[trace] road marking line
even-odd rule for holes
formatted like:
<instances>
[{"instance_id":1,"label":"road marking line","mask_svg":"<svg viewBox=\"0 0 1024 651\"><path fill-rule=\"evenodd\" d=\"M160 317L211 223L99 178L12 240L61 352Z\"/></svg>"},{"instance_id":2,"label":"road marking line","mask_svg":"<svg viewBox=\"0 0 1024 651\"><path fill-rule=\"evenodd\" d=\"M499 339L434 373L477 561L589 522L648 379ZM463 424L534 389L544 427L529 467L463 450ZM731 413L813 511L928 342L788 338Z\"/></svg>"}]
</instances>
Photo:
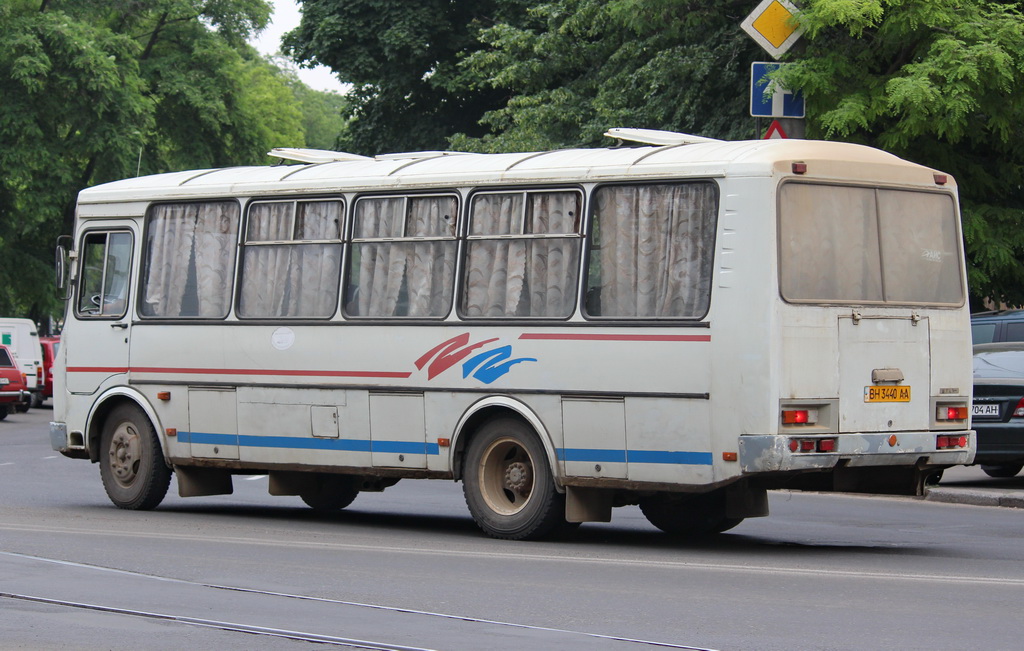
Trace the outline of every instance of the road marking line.
<instances>
[{"instance_id":1,"label":"road marking line","mask_svg":"<svg viewBox=\"0 0 1024 651\"><path fill-rule=\"evenodd\" d=\"M450 556L462 558L470 557L488 559L535 561L582 564L598 564L659 569L721 571L740 573L804 576L820 576L891 581L898 580L932 583L982 584L1024 587L1024 578L942 575L863 570L843 570L832 568L809 568L749 565L729 563L605 558L596 556L541 554L511 551L484 552L461 549L443 549L385 546L365 544L265 539L261 540L240 537L134 532L116 532L117 536L130 538L175 540L274 547L395 553L428 556ZM0 530L83 535L110 536L111 531L38 526L16 526L0 524Z\"/></svg>"}]
</instances>

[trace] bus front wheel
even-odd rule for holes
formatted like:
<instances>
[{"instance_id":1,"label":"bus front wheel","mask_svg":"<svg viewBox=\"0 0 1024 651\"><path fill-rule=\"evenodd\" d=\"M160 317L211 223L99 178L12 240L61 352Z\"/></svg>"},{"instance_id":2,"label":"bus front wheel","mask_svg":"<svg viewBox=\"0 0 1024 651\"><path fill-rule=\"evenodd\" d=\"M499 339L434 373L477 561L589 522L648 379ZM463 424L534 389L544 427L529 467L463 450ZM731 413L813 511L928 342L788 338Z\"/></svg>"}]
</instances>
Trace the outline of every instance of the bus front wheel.
<instances>
[{"instance_id":1,"label":"bus front wheel","mask_svg":"<svg viewBox=\"0 0 1024 651\"><path fill-rule=\"evenodd\" d=\"M469 443L463 480L463 489L467 504L474 520L485 533L495 538L515 540L543 538L567 526L564 518L565 496L557 491L543 446L534 431L520 421L509 417L488 421L478 430Z\"/></svg>"},{"instance_id":2,"label":"bus front wheel","mask_svg":"<svg viewBox=\"0 0 1024 651\"><path fill-rule=\"evenodd\" d=\"M744 518L730 518L725 516L726 508L725 494L722 489L703 494L683 494L652 497L641 501L639 505L642 512L651 524L669 534L682 537L696 537L723 532L738 525Z\"/></svg>"},{"instance_id":3,"label":"bus front wheel","mask_svg":"<svg viewBox=\"0 0 1024 651\"><path fill-rule=\"evenodd\" d=\"M171 474L170 468L165 464L154 428L143 412L136 405L124 404L113 409L105 421L101 435L100 462L101 478L108 497L119 508L133 510L150 510L159 505L168 490Z\"/></svg>"}]
</instances>

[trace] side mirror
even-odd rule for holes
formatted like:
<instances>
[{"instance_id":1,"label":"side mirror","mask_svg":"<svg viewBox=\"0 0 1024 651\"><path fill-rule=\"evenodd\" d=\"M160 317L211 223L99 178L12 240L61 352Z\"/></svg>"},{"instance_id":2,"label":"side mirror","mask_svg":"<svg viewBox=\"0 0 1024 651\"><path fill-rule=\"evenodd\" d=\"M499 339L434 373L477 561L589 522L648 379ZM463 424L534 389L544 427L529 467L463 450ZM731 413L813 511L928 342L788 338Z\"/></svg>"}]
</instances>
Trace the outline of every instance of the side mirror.
<instances>
[{"instance_id":1,"label":"side mirror","mask_svg":"<svg viewBox=\"0 0 1024 651\"><path fill-rule=\"evenodd\" d=\"M66 300L70 297L69 268L70 253L73 243L72 237L66 235L58 236L55 254L55 283L60 300Z\"/></svg>"}]
</instances>

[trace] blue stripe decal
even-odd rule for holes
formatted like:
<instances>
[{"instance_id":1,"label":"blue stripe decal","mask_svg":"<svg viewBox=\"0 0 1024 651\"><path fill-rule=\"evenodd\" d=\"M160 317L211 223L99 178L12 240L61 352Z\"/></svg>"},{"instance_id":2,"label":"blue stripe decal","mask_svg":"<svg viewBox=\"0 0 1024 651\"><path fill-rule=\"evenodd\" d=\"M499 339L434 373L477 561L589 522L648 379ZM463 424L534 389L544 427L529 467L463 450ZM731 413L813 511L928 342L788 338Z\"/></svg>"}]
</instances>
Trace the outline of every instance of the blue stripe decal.
<instances>
[{"instance_id":1,"label":"blue stripe decal","mask_svg":"<svg viewBox=\"0 0 1024 651\"><path fill-rule=\"evenodd\" d=\"M571 448L562 448L557 450L558 460L567 461L596 462L619 462L650 464L696 465L713 465L713 455L709 452L670 451L630 450Z\"/></svg>"},{"instance_id":2,"label":"blue stripe decal","mask_svg":"<svg viewBox=\"0 0 1024 651\"><path fill-rule=\"evenodd\" d=\"M565 461L600 462L610 463L613 462L626 462L626 451L619 449L592 449L562 448L557 451L559 459Z\"/></svg>"},{"instance_id":3,"label":"blue stripe decal","mask_svg":"<svg viewBox=\"0 0 1024 651\"><path fill-rule=\"evenodd\" d=\"M671 451L661 451L627 450L628 463L649 463L691 465L713 465L713 455L709 452Z\"/></svg>"},{"instance_id":4,"label":"blue stripe decal","mask_svg":"<svg viewBox=\"0 0 1024 651\"><path fill-rule=\"evenodd\" d=\"M439 455L441 449L437 443L409 441L373 441L362 439L302 438L298 437L237 435L211 433L179 431L177 437L180 442L213 445L236 445L247 447L389 453ZM556 451L560 461L619 463L665 464L680 465L713 465L713 455L708 452L567 448L561 448Z\"/></svg>"},{"instance_id":5,"label":"blue stripe decal","mask_svg":"<svg viewBox=\"0 0 1024 651\"><path fill-rule=\"evenodd\" d=\"M177 437L180 442L213 445L237 445L241 447L293 449L414 454L440 455L440 446L436 443L405 441L373 441L362 439L307 438L301 437L237 435L212 433L179 431Z\"/></svg>"}]
</instances>

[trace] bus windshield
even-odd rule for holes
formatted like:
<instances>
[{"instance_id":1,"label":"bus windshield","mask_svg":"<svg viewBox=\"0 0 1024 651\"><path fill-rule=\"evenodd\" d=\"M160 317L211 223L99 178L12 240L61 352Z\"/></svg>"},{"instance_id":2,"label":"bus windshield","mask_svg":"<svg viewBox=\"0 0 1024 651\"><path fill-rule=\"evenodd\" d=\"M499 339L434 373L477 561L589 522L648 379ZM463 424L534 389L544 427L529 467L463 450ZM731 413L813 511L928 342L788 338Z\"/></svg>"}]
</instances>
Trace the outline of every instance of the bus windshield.
<instances>
[{"instance_id":1,"label":"bus windshield","mask_svg":"<svg viewBox=\"0 0 1024 651\"><path fill-rule=\"evenodd\" d=\"M780 189L779 210L779 261L781 293L785 300L792 302L958 306L964 304L960 256L953 199L945 194L902 190L788 182Z\"/></svg>"}]
</instances>

